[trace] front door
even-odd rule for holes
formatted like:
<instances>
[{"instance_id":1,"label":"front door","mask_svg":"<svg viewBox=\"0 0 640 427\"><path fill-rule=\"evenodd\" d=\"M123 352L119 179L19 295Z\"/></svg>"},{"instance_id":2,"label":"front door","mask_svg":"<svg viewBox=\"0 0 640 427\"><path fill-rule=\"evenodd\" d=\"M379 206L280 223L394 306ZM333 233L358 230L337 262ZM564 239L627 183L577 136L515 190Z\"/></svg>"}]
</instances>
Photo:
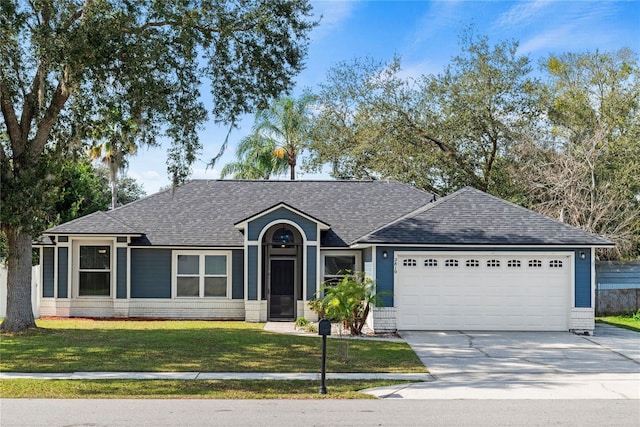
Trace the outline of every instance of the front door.
<instances>
[{"instance_id":1,"label":"front door","mask_svg":"<svg viewBox=\"0 0 640 427\"><path fill-rule=\"evenodd\" d=\"M269 320L293 320L295 317L295 305L296 301L295 294L295 266L296 260L292 258L290 259L270 259L270 278L268 291Z\"/></svg>"}]
</instances>

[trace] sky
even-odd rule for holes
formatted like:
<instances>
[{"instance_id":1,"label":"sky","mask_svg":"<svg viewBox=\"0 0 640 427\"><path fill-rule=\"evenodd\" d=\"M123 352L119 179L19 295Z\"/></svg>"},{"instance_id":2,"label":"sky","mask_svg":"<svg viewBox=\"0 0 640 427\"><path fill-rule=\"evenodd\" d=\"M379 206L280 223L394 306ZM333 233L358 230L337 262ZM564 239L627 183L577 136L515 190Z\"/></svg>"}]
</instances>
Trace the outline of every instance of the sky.
<instances>
[{"instance_id":1,"label":"sky","mask_svg":"<svg viewBox=\"0 0 640 427\"><path fill-rule=\"evenodd\" d=\"M519 54L530 56L534 64L552 54L613 51L627 47L640 54L640 0L618 1L568 1L564 0L504 1L473 1L463 0L419 1L323 0L312 2L315 16L321 17L320 25L312 31L305 71L299 74L292 94L297 97L306 87L312 90L324 81L327 71L341 62L366 57L385 62L397 55L401 58L403 72L408 76L439 74L460 51L458 42L462 30L473 24L476 35L488 36L490 45L506 40L519 41ZM193 165L191 179L220 179L219 172L223 165L235 160L235 148L238 142L250 133L254 116L248 115L241 122L239 128L232 131L227 150L214 168L207 168L208 161L218 153L228 130L209 122L200 133L203 149L199 160ZM137 180L149 195L171 184L166 169L166 146L153 148L141 148L130 160L127 174ZM304 174L297 170L297 179L330 179L327 174ZM286 173L278 179L288 179Z\"/></svg>"}]
</instances>

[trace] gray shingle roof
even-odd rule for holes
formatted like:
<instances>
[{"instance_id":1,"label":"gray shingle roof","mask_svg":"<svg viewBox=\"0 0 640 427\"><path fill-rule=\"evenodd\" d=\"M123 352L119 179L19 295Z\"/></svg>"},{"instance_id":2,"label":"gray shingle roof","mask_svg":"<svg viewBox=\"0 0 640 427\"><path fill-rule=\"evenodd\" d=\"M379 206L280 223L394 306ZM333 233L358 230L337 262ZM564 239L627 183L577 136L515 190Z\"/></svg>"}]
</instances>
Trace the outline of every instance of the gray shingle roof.
<instances>
[{"instance_id":1,"label":"gray shingle roof","mask_svg":"<svg viewBox=\"0 0 640 427\"><path fill-rule=\"evenodd\" d=\"M175 246L243 246L243 234L233 226L238 222L282 202L331 226L322 236L322 246L346 246L361 237L405 215L430 202L434 197L430 194L395 181L244 181L222 180L193 180L173 190L169 189L111 211L97 213L57 226L47 231L52 234L131 234L138 233L145 235L145 244Z\"/></svg>"},{"instance_id":2,"label":"gray shingle roof","mask_svg":"<svg viewBox=\"0 0 640 427\"><path fill-rule=\"evenodd\" d=\"M557 221L470 187L465 187L455 193L422 207L400 219L377 230L359 239L358 242L367 243L449 245L546 245L613 246L612 242L593 234Z\"/></svg>"}]
</instances>

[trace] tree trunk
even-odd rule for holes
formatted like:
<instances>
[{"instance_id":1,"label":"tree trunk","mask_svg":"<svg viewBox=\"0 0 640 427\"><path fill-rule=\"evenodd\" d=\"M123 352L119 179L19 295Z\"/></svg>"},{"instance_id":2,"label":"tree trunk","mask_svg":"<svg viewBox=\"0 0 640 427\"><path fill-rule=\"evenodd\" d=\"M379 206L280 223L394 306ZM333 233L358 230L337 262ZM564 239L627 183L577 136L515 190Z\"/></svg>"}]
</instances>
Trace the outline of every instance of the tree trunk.
<instances>
[{"instance_id":1,"label":"tree trunk","mask_svg":"<svg viewBox=\"0 0 640 427\"><path fill-rule=\"evenodd\" d=\"M18 228L10 227L5 227L5 232L8 242L7 304L6 311L6 317L0 326L0 329L12 332L16 332L36 327L32 307L32 236L28 233L24 232Z\"/></svg>"}]
</instances>

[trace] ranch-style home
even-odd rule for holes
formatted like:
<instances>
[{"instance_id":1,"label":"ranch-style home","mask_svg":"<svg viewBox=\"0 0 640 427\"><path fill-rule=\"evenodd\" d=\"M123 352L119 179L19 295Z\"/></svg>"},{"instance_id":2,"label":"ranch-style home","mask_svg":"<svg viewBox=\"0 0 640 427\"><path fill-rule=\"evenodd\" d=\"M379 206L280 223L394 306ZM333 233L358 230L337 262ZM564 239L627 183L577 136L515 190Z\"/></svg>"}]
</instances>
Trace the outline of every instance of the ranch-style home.
<instances>
[{"instance_id":1,"label":"ranch-style home","mask_svg":"<svg viewBox=\"0 0 640 427\"><path fill-rule=\"evenodd\" d=\"M299 317L316 318L307 305L325 281L337 280L346 270L362 271L375 280L378 291L386 291L385 306L372 310L368 323L374 331L413 330L455 330L590 331L594 330L595 248L612 246L612 242L469 187L442 198L395 181L265 181L194 180L176 188L163 191L111 211L94 213L47 230L40 243L41 277L40 316L52 316L240 319L252 322L291 321Z\"/></svg>"}]
</instances>

